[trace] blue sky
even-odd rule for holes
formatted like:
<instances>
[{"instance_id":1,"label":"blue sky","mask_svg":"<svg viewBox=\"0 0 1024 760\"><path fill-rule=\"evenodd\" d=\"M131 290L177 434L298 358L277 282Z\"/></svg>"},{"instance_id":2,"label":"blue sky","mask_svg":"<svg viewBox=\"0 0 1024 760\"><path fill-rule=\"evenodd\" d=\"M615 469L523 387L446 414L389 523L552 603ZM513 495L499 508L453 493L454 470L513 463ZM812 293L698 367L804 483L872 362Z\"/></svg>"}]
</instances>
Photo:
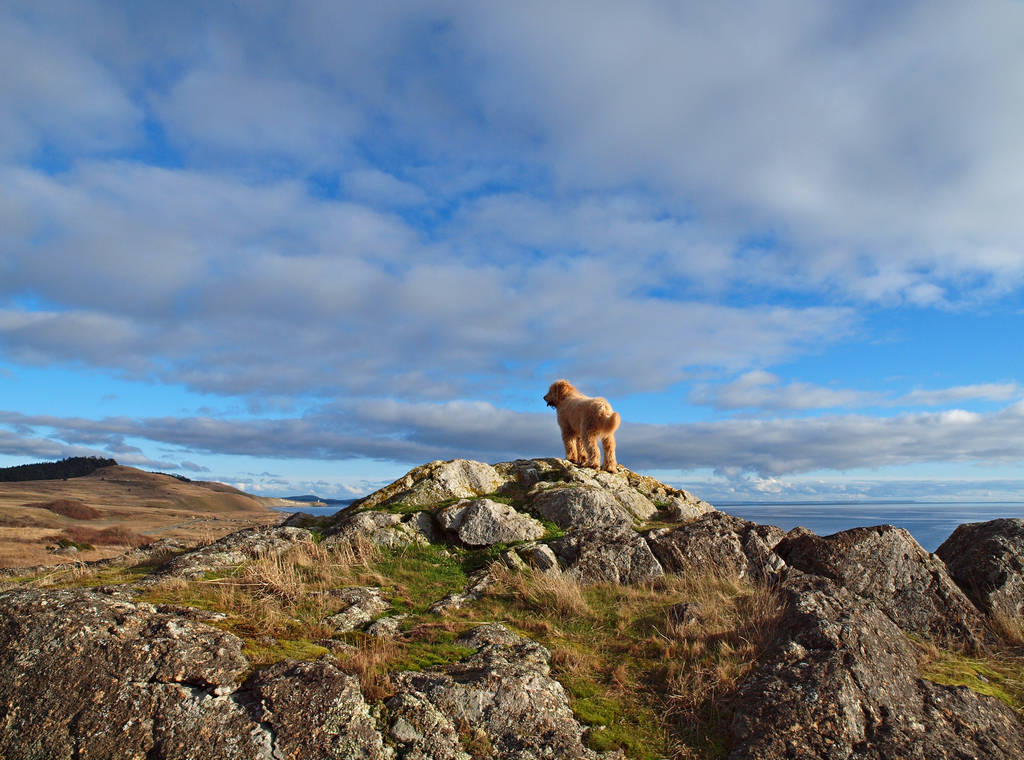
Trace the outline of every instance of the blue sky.
<instances>
[{"instance_id":1,"label":"blue sky","mask_svg":"<svg viewBox=\"0 0 1024 760\"><path fill-rule=\"evenodd\" d=\"M1024 4L1017 2L836 2L208 3L12 2L0 8L0 427L0 466L78 454L113 456L125 464L229 482L262 494L361 495L424 461L462 457L493 461L562 453L554 418L541 399L551 381L564 376L590 395L606 395L625 419L618 436L620 462L716 500L884 497L1018 499L1024 491L1024 213Z\"/></svg>"}]
</instances>

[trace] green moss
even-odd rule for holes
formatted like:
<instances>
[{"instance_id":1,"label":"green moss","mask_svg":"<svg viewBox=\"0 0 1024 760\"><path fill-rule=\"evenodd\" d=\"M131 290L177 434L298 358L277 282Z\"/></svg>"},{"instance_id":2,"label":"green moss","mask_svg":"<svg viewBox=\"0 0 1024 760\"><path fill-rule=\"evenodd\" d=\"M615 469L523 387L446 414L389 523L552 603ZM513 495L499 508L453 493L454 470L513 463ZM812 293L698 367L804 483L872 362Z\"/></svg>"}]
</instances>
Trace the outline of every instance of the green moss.
<instances>
[{"instance_id":1,"label":"green moss","mask_svg":"<svg viewBox=\"0 0 1024 760\"><path fill-rule=\"evenodd\" d=\"M439 642L412 642L405 645L403 653L396 658L389 666L389 670L396 671L410 670L419 671L440 665L444 665L460 661L475 653L474 649L449 643Z\"/></svg>"},{"instance_id":2,"label":"green moss","mask_svg":"<svg viewBox=\"0 0 1024 760\"><path fill-rule=\"evenodd\" d=\"M58 546L62 548L74 548L81 551L89 550L93 550L95 547L91 544L83 542L77 542L67 538L61 538L58 542Z\"/></svg>"},{"instance_id":3,"label":"green moss","mask_svg":"<svg viewBox=\"0 0 1024 760\"><path fill-rule=\"evenodd\" d=\"M563 537L565 535L566 531L552 521L540 518L535 518L542 524L545 529L545 532L541 539L543 541L551 540Z\"/></svg>"},{"instance_id":4,"label":"green moss","mask_svg":"<svg viewBox=\"0 0 1024 760\"><path fill-rule=\"evenodd\" d=\"M324 647L303 639L274 639L270 641L259 639L247 639L243 647L243 652L248 659L255 664L271 664L286 659L293 659L307 661L316 660L327 654L329 650Z\"/></svg>"},{"instance_id":5,"label":"green moss","mask_svg":"<svg viewBox=\"0 0 1024 760\"><path fill-rule=\"evenodd\" d=\"M467 582L466 572L458 559L442 547L431 545L410 545L405 547L383 551L381 560L372 568L393 583L391 603L397 612L422 613L435 601L450 593L463 590Z\"/></svg>"},{"instance_id":6,"label":"green moss","mask_svg":"<svg viewBox=\"0 0 1024 760\"><path fill-rule=\"evenodd\" d=\"M578 719L591 727L586 742L591 749L602 752L622 749L629 757L651 760L664 756L665 737L658 729L659 721L650 708L639 702L611 694L593 681L583 688L589 696L572 696L571 706Z\"/></svg>"},{"instance_id":7,"label":"green moss","mask_svg":"<svg viewBox=\"0 0 1024 760\"><path fill-rule=\"evenodd\" d=\"M971 658L952 652L941 650L938 657L927 659L921 666L922 677L945 686L965 686L978 693L999 699L1020 713L1024 713L1024 660L1018 657L998 657L979 659Z\"/></svg>"},{"instance_id":8,"label":"green moss","mask_svg":"<svg viewBox=\"0 0 1024 760\"><path fill-rule=\"evenodd\" d=\"M132 567L114 567L96 571L90 575L83 578L80 586L87 587L114 585L122 585L133 583L150 574L156 567L148 565L140 565Z\"/></svg>"}]
</instances>

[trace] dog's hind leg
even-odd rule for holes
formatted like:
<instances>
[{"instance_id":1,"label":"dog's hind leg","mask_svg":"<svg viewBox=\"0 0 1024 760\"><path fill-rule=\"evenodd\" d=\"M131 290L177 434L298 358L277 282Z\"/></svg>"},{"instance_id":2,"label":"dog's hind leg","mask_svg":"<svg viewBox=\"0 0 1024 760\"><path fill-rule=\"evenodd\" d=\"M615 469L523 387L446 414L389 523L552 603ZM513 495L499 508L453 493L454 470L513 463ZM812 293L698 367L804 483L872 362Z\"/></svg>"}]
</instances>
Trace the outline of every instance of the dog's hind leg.
<instances>
[{"instance_id":1,"label":"dog's hind leg","mask_svg":"<svg viewBox=\"0 0 1024 760\"><path fill-rule=\"evenodd\" d=\"M614 435L610 434L605 434L601 440L604 453L604 464L603 469L608 472L613 474L617 472L617 463L615 455L616 447Z\"/></svg>"},{"instance_id":2,"label":"dog's hind leg","mask_svg":"<svg viewBox=\"0 0 1024 760\"><path fill-rule=\"evenodd\" d=\"M583 465L595 469L600 469L600 454L597 443L597 434L588 430L581 433L582 443L584 448L583 455Z\"/></svg>"}]
</instances>

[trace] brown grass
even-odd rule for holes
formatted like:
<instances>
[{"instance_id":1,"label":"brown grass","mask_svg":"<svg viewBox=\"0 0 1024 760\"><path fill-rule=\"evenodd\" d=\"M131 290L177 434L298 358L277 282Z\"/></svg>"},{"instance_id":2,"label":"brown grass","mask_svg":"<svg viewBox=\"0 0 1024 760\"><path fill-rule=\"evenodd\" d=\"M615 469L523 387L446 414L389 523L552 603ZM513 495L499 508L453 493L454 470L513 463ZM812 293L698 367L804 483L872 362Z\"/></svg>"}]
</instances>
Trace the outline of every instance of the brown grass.
<instances>
[{"instance_id":1,"label":"brown grass","mask_svg":"<svg viewBox=\"0 0 1024 760\"><path fill-rule=\"evenodd\" d=\"M687 587L687 598L701 606L692 621L682 622L666 614L664 636L659 643L660 655L665 663L663 676L666 689L668 717L679 724L685 732L694 732L711 717L717 719L724 701L733 694L760 657L769 642L782 609L782 598L770 588L747 586L734 580L713 578L695 582L692 577L682 580Z\"/></svg>"},{"instance_id":2,"label":"brown grass","mask_svg":"<svg viewBox=\"0 0 1024 760\"><path fill-rule=\"evenodd\" d=\"M78 520L94 520L102 517L102 513L98 510L77 499L58 499L53 501L24 504L26 507L46 509L56 514Z\"/></svg>"},{"instance_id":3,"label":"brown grass","mask_svg":"<svg viewBox=\"0 0 1024 760\"><path fill-rule=\"evenodd\" d=\"M494 581L505 589L507 593L518 594L531 605L548 610L555 616L568 616L576 618L587 616L592 611L584 593L583 586L572 576L557 569L546 573L521 573L510 569L503 565L496 564L491 567L490 572Z\"/></svg>"},{"instance_id":4,"label":"brown grass","mask_svg":"<svg viewBox=\"0 0 1024 760\"><path fill-rule=\"evenodd\" d=\"M57 529L72 526L87 513L92 519L90 526L97 529L120 528L125 534L100 536L84 540L65 535L69 540L96 545L96 551L75 555L80 559L92 560L114 556L126 545L139 545L138 535L192 541L203 532L211 540L247 527L278 522L282 515L267 508L269 502L225 487L183 482L169 476L146 473L125 466L101 469L89 477L59 480L0 483L0 526L26 529L45 527ZM15 538L6 534L0 538L0 567L18 567L65 562L68 557L47 552L44 546L30 552L7 543ZM95 510L96 516L81 509Z\"/></svg>"},{"instance_id":5,"label":"brown grass","mask_svg":"<svg viewBox=\"0 0 1024 760\"><path fill-rule=\"evenodd\" d=\"M371 700L381 700L393 694L394 690L389 677L392 663L399 657L402 651L398 643L391 639L367 636L363 637L353 652L339 661L339 668L345 672L358 676L363 693Z\"/></svg>"},{"instance_id":6,"label":"brown grass","mask_svg":"<svg viewBox=\"0 0 1024 760\"><path fill-rule=\"evenodd\" d=\"M1011 646L1018 647L1024 647L1024 621L1021 617L1008 615L1001 613L995 613L989 616L989 623L993 631L1005 642Z\"/></svg>"},{"instance_id":7,"label":"brown grass","mask_svg":"<svg viewBox=\"0 0 1024 760\"><path fill-rule=\"evenodd\" d=\"M97 546L114 546L135 547L147 545L153 542L152 538L118 527L97 529L80 526L70 526L61 532L60 536L76 543Z\"/></svg>"}]
</instances>

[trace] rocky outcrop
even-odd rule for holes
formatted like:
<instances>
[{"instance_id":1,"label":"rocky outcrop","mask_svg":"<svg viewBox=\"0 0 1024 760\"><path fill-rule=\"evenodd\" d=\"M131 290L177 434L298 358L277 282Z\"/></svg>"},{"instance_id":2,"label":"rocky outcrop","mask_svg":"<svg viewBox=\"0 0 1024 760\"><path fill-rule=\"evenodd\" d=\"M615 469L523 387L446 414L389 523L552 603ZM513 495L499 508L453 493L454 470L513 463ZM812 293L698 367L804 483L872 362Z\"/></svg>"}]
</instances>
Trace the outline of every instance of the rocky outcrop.
<instances>
[{"instance_id":1,"label":"rocky outcrop","mask_svg":"<svg viewBox=\"0 0 1024 760\"><path fill-rule=\"evenodd\" d=\"M356 511L385 508L398 505L434 508L453 499L473 499L495 494L511 498L526 511L544 517L533 505L539 502L545 510L564 511L564 507L552 505L560 498L545 496L550 491L582 491L602 514L587 517L586 526L605 524L604 519L612 515L625 515L632 521L658 519L681 520L690 519L713 510L712 506L683 490L670 487L652 478L634 473L623 467L615 474L579 467L563 459L541 459L519 460L491 465L476 461L456 459L447 462L437 461L415 468L395 482L355 503L350 509ZM576 519L582 514L570 506ZM335 521L344 520L344 513L339 513Z\"/></svg>"},{"instance_id":2,"label":"rocky outcrop","mask_svg":"<svg viewBox=\"0 0 1024 760\"><path fill-rule=\"evenodd\" d=\"M961 524L935 553L944 561L952 578L974 603L986 613L1024 620L1024 519L999 519L986 522Z\"/></svg>"},{"instance_id":3,"label":"rocky outcrop","mask_svg":"<svg viewBox=\"0 0 1024 760\"><path fill-rule=\"evenodd\" d=\"M418 512L407 514L397 514L380 511L362 511L350 513L342 513L335 524L326 529L325 546L354 541L362 539L386 548L393 548L415 544L423 545L442 540L441 536L431 515L426 512Z\"/></svg>"},{"instance_id":4,"label":"rocky outcrop","mask_svg":"<svg viewBox=\"0 0 1024 760\"><path fill-rule=\"evenodd\" d=\"M208 757L271 760L285 757L387 760L398 758L469 758L475 751L499 758L559 757L589 759L601 756L583 746L584 729L575 719L562 686L550 676L548 650L498 625L478 627L457 641L477 652L462 661L428 671L393 674L392 693L384 709L371 707L356 678L341 671L330 661L298 662L289 659L255 672L241 651L241 641L231 634L120 596L92 591L21 589L0 594L0 715L0 756L9 760L142 757L189 758Z\"/></svg>"},{"instance_id":5,"label":"rocky outcrop","mask_svg":"<svg viewBox=\"0 0 1024 760\"><path fill-rule=\"evenodd\" d=\"M432 506L451 498L473 498L495 492L506 481L495 468L482 462L460 459L448 461L435 461L413 469L402 478L353 504L351 508L368 509L399 503L412 506Z\"/></svg>"},{"instance_id":6,"label":"rocky outcrop","mask_svg":"<svg viewBox=\"0 0 1024 760\"><path fill-rule=\"evenodd\" d=\"M628 527L615 526L608 528L579 529L550 544L561 568L583 583L608 582L626 584L638 584L664 575L664 571L651 551L643 537Z\"/></svg>"},{"instance_id":7,"label":"rocky outcrop","mask_svg":"<svg viewBox=\"0 0 1024 760\"><path fill-rule=\"evenodd\" d=\"M472 500L463 500L439 512L437 518L442 529L450 536L468 547L479 547L540 538L545 532L544 526L536 520L526 515L521 514L510 506L484 498Z\"/></svg>"},{"instance_id":8,"label":"rocky outcrop","mask_svg":"<svg viewBox=\"0 0 1024 760\"><path fill-rule=\"evenodd\" d=\"M165 564L151 580L169 576L191 579L199 578L208 573L231 568L258 557L283 551L298 543L312 543L313 537L310 531L301 528L282 526L269 526L247 529L230 534L209 545L178 555Z\"/></svg>"},{"instance_id":9,"label":"rocky outcrop","mask_svg":"<svg viewBox=\"0 0 1024 760\"><path fill-rule=\"evenodd\" d=\"M583 744L584 731L569 708L568 698L561 684L550 676L550 654L541 644L522 638L497 623L475 628L457 642L478 650L472 657L433 672L399 674L393 681L399 694L386 702L389 716L389 734L398 744L401 757L441 760L470 760L468 749L476 749L475 755L522 759L547 757L583 760L596 757L621 758L621 753L597 754Z\"/></svg>"},{"instance_id":10,"label":"rocky outcrop","mask_svg":"<svg viewBox=\"0 0 1024 760\"><path fill-rule=\"evenodd\" d=\"M389 604L384 599L379 588L375 587L349 587L332 591L332 595L340 600L345 605L342 610L325 619L337 632L348 632L360 628L370 622L383 613L389 608Z\"/></svg>"},{"instance_id":11,"label":"rocky outcrop","mask_svg":"<svg viewBox=\"0 0 1024 760\"><path fill-rule=\"evenodd\" d=\"M608 492L594 487L567 487L547 490L538 493L531 503L531 510L537 515L554 523L564 529L606 527L614 525L629 526L633 523L633 516Z\"/></svg>"},{"instance_id":12,"label":"rocky outcrop","mask_svg":"<svg viewBox=\"0 0 1024 760\"><path fill-rule=\"evenodd\" d=\"M379 731L377 718L364 696L357 678L342 672L329 661L312 662L284 661L259 671L247 685L247 690L240 699L248 708L255 722L272 736L273 757L300 758L333 758L348 760L383 760L393 758L394 754Z\"/></svg>"},{"instance_id":13,"label":"rocky outcrop","mask_svg":"<svg viewBox=\"0 0 1024 760\"><path fill-rule=\"evenodd\" d=\"M241 641L229 634L179 616L157 612L151 605L132 603L123 598L93 592L21 589L0 594L0 704L5 717L0 736L0 756L7 758L141 757L217 756L227 758L269 757L269 737L231 697L250 666L241 653Z\"/></svg>"},{"instance_id":14,"label":"rocky outcrop","mask_svg":"<svg viewBox=\"0 0 1024 760\"><path fill-rule=\"evenodd\" d=\"M702 573L712 570L723 575L758 580L774 579L785 567L785 563L774 551L775 546L785 534L775 526L762 526L722 512L710 512L693 521L675 528L664 528L651 531L647 537L651 549L666 571L678 573Z\"/></svg>"},{"instance_id":15,"label":"rocky outcrop","mask_svg":"<svg viewBox=\"0 0 1024 760\"><path fill-rule=\"evenodd\" d=\"M784 538L774 549L792 567L829 578L854 593L871 600L897 624L906 631L928 635L942 642L958 642L975 647L979 646L983 622L976 608L951 579L943 562L923 549L906 530L888 525L869 528L857 528L822 537L806 532Z\"/></svg>"},{"instance_id":16,"label":"rocky outcrop","mask_svg":"<svg viewBox=\"0 0 1024 760\"><path fill-rule=\"evenodd\" d=\"M1013 710L994 698L982 696L962 687L944 687L921 679L911 645L896 624L871 602L840 587L826 578L792 571L780 587L787 600L776 636L756 673L741 687L732 722L733 746L729 760L821 759L886 760L893 758L987 758L1003 760L1024 756L1024 729Z\"/></svg>"}]
</instances>

